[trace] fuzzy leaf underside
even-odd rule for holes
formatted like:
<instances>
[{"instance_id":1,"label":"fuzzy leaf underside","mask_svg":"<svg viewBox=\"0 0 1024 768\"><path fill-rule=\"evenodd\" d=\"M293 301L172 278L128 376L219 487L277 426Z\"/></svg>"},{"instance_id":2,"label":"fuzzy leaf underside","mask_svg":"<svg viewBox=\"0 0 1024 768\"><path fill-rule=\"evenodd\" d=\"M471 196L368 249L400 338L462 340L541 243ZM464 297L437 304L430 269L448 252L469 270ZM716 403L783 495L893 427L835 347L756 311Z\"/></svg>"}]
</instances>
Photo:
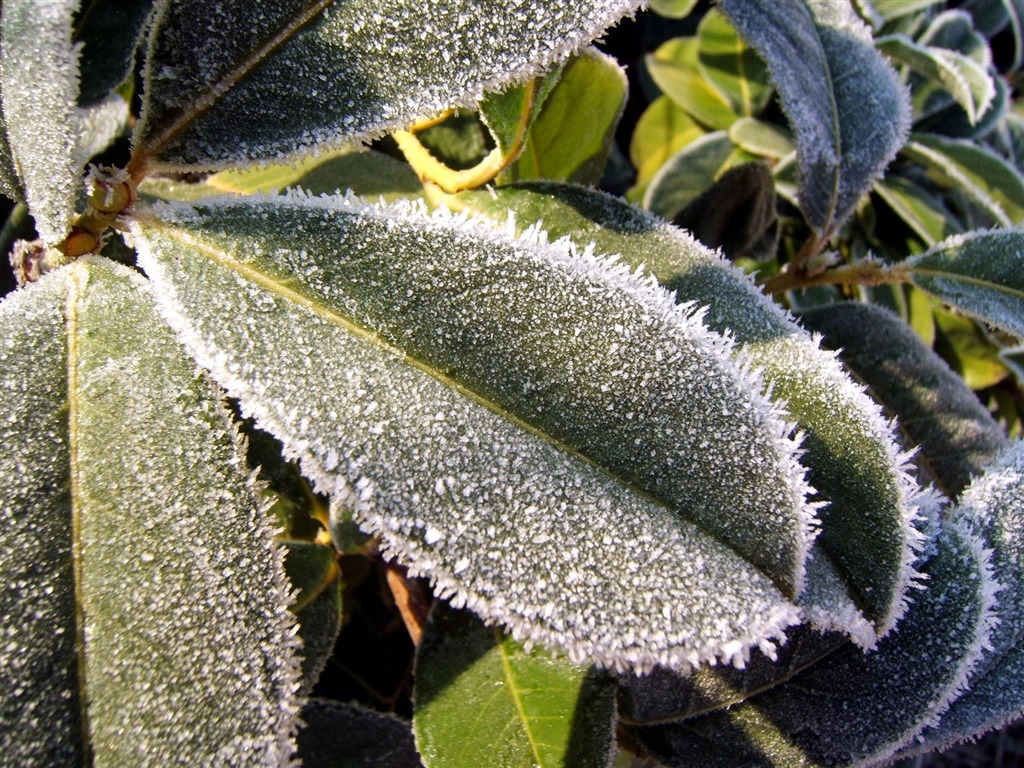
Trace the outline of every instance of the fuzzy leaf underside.
<instances>
[{"instance_id":1,"label":"fuzzy leaf underside","mask_svg":"<svg viewBox=\"0 0 1024 768\"><path fill-rule=\"evenodd\" d=\"M948 238L922 254L910 258L904 264L914 285L971 316L1024 338L1024 230L1015 228L973 232Z\"/></svg>"},{"instance_id":2,"label":"fuzzy leaf underside","mask_svg":"<svg viewBox=\"0 0 1024 768\"><path fill-rule=\"evenodd\" d=\"M0 305L4 337L4 373L16 379L3 392L36 392L37 402L6 402L4 425L17 425L4 444L26 446L25 452L4 459L3 486L28 490L4 499L3 583L21 585L4 593L4 690L17 692L10 711L5 697L2 732L24 764L51 765L91 752L96 765L232 763L276 765L290 755L297 707L295 645L281 563L239 449L240 442L217 390L196 371L158 315L141 278L109 262L89 259L49 275ZM25 577L38 569L54 573L58 582ZM45 321L34 327L23 327L26 317Z\"/></svg>"},{"instance_id":3,"label":"fuzzy leaf underside","mask_svg":"<svg viewBox=\"0 0 1024 768\"><path fill-rule=\"evenodd\" d=\"M881 640L877 649L868 655L849 645L825 656L789 680L728 709L676 724L640 729L640 742L669 767L704 764L710 766L842 766L884 763L909 742L959 696L990 637L993 621L994 587L990 564L980 542L966 531L952 525L940 535L938 554L927 564L928 586L913 602L898 631Z\"/></svg>"},{"instance_id":4,"label":"fuzzy leaf underside","mask_svg":"<svg viewBox=\"0 0 1024 768\"><path fill-rule=\"evenodd\" d=\"M282 0L254 15L248 2L236 0L209 5L166 1L159 4L149 49L144 110L135 145L146 156L162 166L208 168L293 154L317 147L373 137L456 106L471 106L485 95L547 71L587 45L604 30L639 8L639 0L614 0L568 5L537 0L514 4L496 0L456 0L408 5L400 0L337 2L326 0Z\"/></svg>"},{"instance_id":5,"label":"fuzzy leaf underside","mask_svg":"<svg viewBox=\"0 0 1024 768\"><path fill-rule=\"evenodd\" d=\"M909 102L896 76L872 44L870 32L847 3L826 0L725 0L719 6L744 38L763 56L796 136L800 178L799 200L807 222L825 238L841 225L902 145L909 127Z\"/></svg>"},{"instance_id":6,"label":"fuzzy leaf underside","mask_svg":"<svg viewBox=\"0 0 1024 768\"><path fill-rule=\"evenodd\" d=\"M25 0L11 0L4 3L0 26L0 89L3 101L3 118L14 169L20 182L16 191L23 190L40 235L47 244L57 244L68 231L78 189L78 169L74 161L78 123L75 113L78 85L77 53L72 46L72 17L79 4L76 0L63 0L42 4ZM13 180L4 178L5 188ZM22 195L10 195L20 200Z\"/></svg>"},{"instance_id":7,"label":"fuzzy leaf underside","mask_svg":"<svg viewBox=\"0 0 1024 768\"><path fill-rule=\"evenodd\" d=\"M1024 584L1024 443L1017 441L978 476L964 494L954 516L977 533L987 547L991 548L995 575L1002 587L998 595L997 615L1000 620L992 641L992 647L979 664L979 674L970 680L970 688L942 717L938 724L926 730L908 750L915 753L945 748L1003 725L1024 713L1024 607L1021 596Z\"/></svg>"},{"instance_id":8,"label":"fuzzy leaf underside","mask_svg":"<svg viewBox=\"0 0 1024 768\"><path fill-rule=\"evenodd\" d=\"M506 216L513 209L522 227L541 220L554 236L567 236L581 242L594 242L601 251L618 254L631 269L643 265L680 300L708 306L704 320L715 330L732 333L749 361L758 366L778 397L788 402L789 416L806 432L804 463L809 466L812 486L832 505L821 511L822 531L818 540L838 565L862 610L886 632L901 614L906 591L913 578L912 563L918 537L912 521L932 502L917 489L906 469L907 460L896 448L892 429L878 409L846 375L832 353L823 351L779 308L765 298L742 273L680 231L615 198L579 187L541 183L499 190L494 198L488 193L462 193L466 204L490 215Z\"/></svg>"},{"instance_id":9,"label":"fuzzy leaf underside","mask_svg":"<svg viewBox=\"0 0 1024 768\"><path fill-rule=\"evenodd\" d=\"M742 548L785 584L799 585L813 522L786 425L757 393L762 385L735 367L727 342L709 332L658 288L590 256L533 235L523 238L450 215L429 216L416 206L370 207L353 199L292 197L204 200L199 208L161 206L136 226L142 262L163 288L163 310L195 357L287 450L322 490L355 507L362 524L457 603L511 627L514 637L566 650L574 661L589 659L618 668L646 668L657 662L678 668L716 657L743 662L747 649L794 619L797 610L736 551Z\"/></svg>"},{"instance_id":10,"label":"fuzzy leaf underside","mask_svg":"<svg viewBox=\"0 0 1024 768\"><path fill-rule=\"evenodd\" d=\"M540 651L529 652L496 629L484 626L473 614L454 611L440 603L433 610L416 657L413 724L418 749L427 768L475 768L481 765L498 765L508 768L608 765L614 748L615 686L609 676Z\"/></svg>"},{"instance_id":11,"label":"fuzzy leaf underside","mask_svg":"<svg viewBox=\"0 0 1024 768\"><path fill-rule=\"evenodd\" d=\"M899 416L900 427L912 444L921 447L914 461L933 479L949 498L956 499L976 474L1009 445L1000 427L974 394L940 357L933 352L908 325L891 313L874 305L845 302L801 313L802 325L823 335L825 346L839 351L844 365L869 387L875 398Z\"/></svg>"}]
</instances>

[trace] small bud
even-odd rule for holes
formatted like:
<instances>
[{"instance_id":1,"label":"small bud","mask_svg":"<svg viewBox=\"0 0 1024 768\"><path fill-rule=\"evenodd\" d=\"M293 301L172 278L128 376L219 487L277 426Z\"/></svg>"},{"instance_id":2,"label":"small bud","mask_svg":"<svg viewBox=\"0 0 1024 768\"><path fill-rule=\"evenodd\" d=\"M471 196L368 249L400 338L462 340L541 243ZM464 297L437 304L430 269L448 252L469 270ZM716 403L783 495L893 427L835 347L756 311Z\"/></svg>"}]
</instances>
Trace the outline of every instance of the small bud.
<instances>
[{"instance_id":1,"label":"small bud","mask_svg":"<svg viewBox=\"0 0 1024 768\"><path fill-rule=\"evenodd\" d=\"M136 196L134 188L127 173L120 169L92 167L86 180L88 192L88 200L91 207L96 211L107 214L117 214L127 209L134 203Z\"/></svg>"},{"instance_id":2,"label":"small bud","mask_svg":"<svg viewBox=\"0 0 1024 768\"><path fill-rule=\"evenodd\" d=\"M57 248L69 259L75 258L97 250L100 244L99 239L93 234L81 228L75 227L65 239Z\"/></svg>"}]
</instances>

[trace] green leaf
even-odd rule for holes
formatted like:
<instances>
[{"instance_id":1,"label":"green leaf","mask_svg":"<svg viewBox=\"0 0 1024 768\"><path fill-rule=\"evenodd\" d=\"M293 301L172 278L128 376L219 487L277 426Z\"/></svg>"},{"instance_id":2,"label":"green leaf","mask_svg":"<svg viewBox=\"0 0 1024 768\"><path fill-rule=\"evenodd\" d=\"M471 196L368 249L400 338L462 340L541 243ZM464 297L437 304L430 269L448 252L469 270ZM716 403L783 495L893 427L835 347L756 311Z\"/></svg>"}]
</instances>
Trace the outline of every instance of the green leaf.
<instances>
[{"instance_id":1,"label":"green leaf","mask_svg":"<svg viewBox=\"0 0 1024 768\"><path fill-rule=\"evenodd\" d=\"M305 541L283 541L282 545L287 553L284 562L285 572L292 586L298 593L290 608L298 619L301 642L302 672L303 683L300 693L303 697L311 691L334 649L336 639L341 627L342 583L335 553L332 547Z\"/></svg>"},{"instance_id":2,"label":"green leaf","mask_svg":"<svg viewBox=\"0 0 1024 768\"><path fill-rule=\"evenodd\" d=\"M648 107L640 117L631 136L629 154L637 173L636 184L627 194L628 199L635 200L641 198L647 183L670 157L689 143L704 135L704 130L693 121L686 112L666 96L659 96Z\"/></svg>"},{"instance_id":3,"label":"green leaf","mask_svg":"<svg viewBox=\"0 0 1024 768\"><path fill-rule=\"evenodd\" d=\"M0 477L4 483L2 557L3 583L22 586L4 590L0 607L5 644L0 666L5 692L2 720L6 756L19 755L21 764L51 764L91 753L97 765L121 765L261 761L275 764L290 757L297 710L295 645L281 558L240 451L241 443L219 393L184 354L156 312L142 278L105 260L85 259L52 274L0 304L3 347L5 445L25 445L25 452L3 455Z\"/></svg>"},{"instance_id":4,"label":"green leaf","mask_svg":"<svg viewBox=\"0 0 1024 768\"><path fill-rule=\"evenodd\" d=\"M999 354L1000 348L987 331L971 318L952 312L934 308L933 313L936 329L935 349L943 356L971 389L978 390L994 386L1007 377L1009 373Z\"/></svg>"},{"instance_id":5,"label":"green leaf","mask_svg":"<svg viewBox=\"0 0 1024 768\"><path fill-rule=\"evenodd\" d=\"M291 0L253 15L251 4L237 0L218 4L215 14L204 4L161 1L157 6L156 21L151 31L144 89L144 106L135 141L135 165L149 168L210 169L269 159L373 137L453 107L474 105L488 91L496 91L552 69L639 5L638 0L609 0L566 8L535 0L524 4L457 0L410 5L399 0L384 0L370 4Z\"/></svg>"},{"instance_id":6,"label":"green leaf","mask_svg":"<svg viewBox=\"0 0 1024 768\"><path fill-rule=\"evenodd\" d=\"M422 764L418 755L409 723L393 715L373 711L353 703L347 704L329 699L312 699L302 711L301 719L306 724L297 736L298 754L304 768L421 768Z\"/></svg>"},{"instance_id":7,"label":"green leaf","mask_svg":"<svg viewBox=\"0 0 1024 768\"><path fill-rule=\"evenodd\" d=\"M758 395L763 384L738 370L727 341L709 332L661 289L564 242L548 243L535 232L525 237L414 206L367 206L354 199L290 196L204 201L199 208L161 206L134 227L143 267L163 288L163 308L188 347L256 420L257 425L278 437L321 491L354 508L362 526L420 574L431 576L439 592L512 629L514 635L610 666L643 669L657 662L681 668L711 657L737 657L793 619L795 609L738 552L764 570L789 594L798 592L812 523L800 470L776 409Z\"/></svg>"},{"instance_id":8,"label":"green leaf","mask_svg":"<svg viewBox=\"0 0 1024 768\"><path fill-rule=\"evenodd\" d=\"M542 220L553 236L566 236L579 243L595 242L599 251L615 253L633 270L642 265L681 301L707 307L704 319L710 328L729 333L739 342L743 359L760 368L773 388L774 396L787 402L788 414L806 434L804 463L809 467L813 487L831 504L822 511L822 531L818 539L839 568L856 602L882 634L891 629L905 608L906 590L915 577L912 565L920 536L912 527L919 514L927 513L935 502L919 490L906 471L907 457L897 449L891 427L880 411L846 375L832 353L824 351L777 306L769 300L740 271L675 228L619 200L600 193L566 185L536 184L489 193L465 193L459 196L464 205L504 218L513 209L522 228Z\"/></svg>"},{"instance_id":9,"label":"green leaf","mask_svg":"<svg viewBox=\"0 0 1024 768\"><path fill-rule=\"evenodd\" d=\"M942 199L932 194L921 185L910 179L892 174L876 182L874 190L923 241L926 246L932 246L944 238L964 231L955 216L947 209Z\"/></svg>"},{"instance_id":10,"label":"green leaf","mask_svg":"<svg viewBox=\"0 0 1024 768\"><path fill-rule=\"evenodd\" d=\"M954 515L972 527L992 550L996 577L1003 586L998 605L999 622L988 657L983 662L982 673L971 681L970 689L951 707L938 724L923 732L918 750L942 749L1002 725L1024 713L1024 645L1021 641L1024 636L1024 556L1024 443L1017 441L978 476L964 494Z\"/></svg>"},{"instance_id":11,"label":"green leaf","mask_svg":"<svg viewBox=\"0 0 1024 768\"><path fill-rule=\"evenodd\" d=\"M784 682L729 708L681 723L639 730L642 745L667 765L750 766L832 766L884 764L959 696L990 638L994 621L994 584L987 552L975 537L958 527L948 526L940 537L938 554L927 563L928 587L918 595L897 631L882 640L876 650L867 654L847 644Z\"/></svg>"},{"instance_id":12,"label":"green leaf","mask_svg":"<svg viewBox=\"0 0 1024 768\"><path fill-rule=\"evenodd\" d=\"M944 2L944 0L871 0L871 5L886 23L927 10Z\"/></svg>"},{"instance_id":13,"label":"green leaf","mask_svg":"<svg viewBox=\"0 0 1024 768\"><path fill-rule=\"evenodd\" d=\"M720 7L743 36L764 58L796 137L800 176L800 203L806 219L824 240L842 224L903 143L909 126L909 107L904 89L872 43L870 32L846 3L838 4L829 0L724 0Z\"/></svg>"},{"instance_id":14,"label":"green leaf","mask_svg":"<svg viewBox=\"0 0 1024 768\"><path fill-rule=\"evenodd\" d=\"M915 461L949 498L956 499L974 476L1008 445L999 426L970 389L917 335L909 326L894 315L876 306L851 302L844 302L803 313L800 318L805 327L822 334L825 347L839 350L842 361L887 409L898 416L901 429L912 445L921 446Z\"/></svg>"},{"instance_id":15,"label":"green leaf","mask_svg":"<svg viewBox=\"0 0 1024 768\"><path fill-rule=\"evenodd\" d=\"M746 45L724 15L712 8L702 19L698 29L698 64L705 79L727 99L733 112L741 116L752 116L762 112L772 94L767 68L757 53Z\"/></svg>"},{"instance_id":16,"label":"green leaf","mask_svg":"<svg viewBox=\"0 0 1024 768\"><path fill-rule=\"evenodd\" d=\"M924 165L931 176L945 187L961 190L997 224L1005 226L1024 220L1024 177L1017 169L993 152L968 141L921 135L908 142L904 150L906 156Z\"/></svg>"},{"instance_id":17,"label":"green leaf","mask_svg":"<svg viewBox=\"0 0 1024 768\"><path fill-rule=\"evenodd\" d=\"M978 231L948 238L922 254L909 258L903 265L914 285L971 316L1024 338L1024 231L1017 229L998 229L987 231Z\"/></svg>"},{"instance_id":18,"label":"green leaf","mask_svg":"<svg viewBox=\"0 0 1024 768\"><path fill-rule=\"evenodd\" d=\"M690 143L666 161L650 182L644 194L643 205L657 215L670 220L678 214L691 202L707 189L728 169L735 157L735 148L725 131L718 131L705 135Z\"/></svg>"},{"instance_id":19,"label":"green leaf","mask_svg":"<svg viewBox=\"0 0 1024 768\"><path fill-rule=\"evenodd\" d=\"M543 651L528 651L495 628L486 626L470 613L454 611L439 603L433 610L416 657L413 723L417 746L427 768L492 765L514 768L608 765L614 748L615 687L611 679L592 668L577 666Z\"/></svg>"},{"instance_id":20,"label":"green leaf","mask_svg":"<svg viewBox=\"0 0 1024 768\"><path fill-rule=\"evenodd\" d=\"M792 153L794 149L792 139L788 132L776 125L751 117L744 117L739 119L729 127L728 134L731 141L738 147L751 154L778 160Z\"/></svg>"},{"instance_id":21,"label":"green leaf","mask_svg":"<svg viewBox=\"0 0 1024 768\"><path fill-rule=\"evenodd\" d=\"M625 73L614 60L594 49L589 49L566 65L559 81L545 101L539 115L533 123L518 161L503 176L510 180L547 178L595 185L599 182L613 143L616 126L625 106L628 87Z\"/></svg>"},{"instance_id":22,"label":"green leaf","mask_svg":"<svg viewBox=\"0 0 1024 768\"><path fill-rule=\"evenodd\" d=\"M523 149L525 139L544 106L550 94L563 77L563 66L558 66L543 76L512 87L504 91L490 95L478 104L480 118L489 130L497 148L510 162L519 156Z\"/></svg>"},{"instance_id":23,"label":"green leaf","mask_svg":"<svg viewBox=\"0 0 1024 768\"><path fill-rule=\"evenodd\" d=\"M698 0L650 0L650 7L651 10L661 16L673 19L681 19L687 17L693 10L697 4Z\"/></svg>"},{"instance_id":24,"label":"green leaf","mask_svg":"<svg viewBox=\"0 0 1024 768\"><path fill-rule=\"evenodd\" d=\"M645 58L646 67L653 80L670 99L700 123L712 129L725 130L739 117L724 96L706 80L700 71L698 59L698 40L694 38L676 38L666 42Z\"/></svg>"},{"instance_id":25,"label":"green leaf","mask_svg":"<svg viewBox=\"0 0 1024 768\"><path fill-rule=\"evenodd\" d=\"M89 0L76 22L74 42L81 45L81 84L77 102L79 106L87 106L102 101L126 80L132 71L137 47L141 41L145 22L154 4L154 0Z\"/></svg>"},{"instance_id":26,"label":"green leaf","mask_svg":"<svg viewBox=\"0 0 1024 768\"><path fill-rule=\"evenodd\" d=\"M950 93L967 114L969 122L974 126L991 105L996 93L993 79L982 65L961 53L937 47L921 45L904 35L891 35L877 39L876 44L881 51L897 61L908 66L913 71L934 81Z\"/></svg>"},{"instance_id":27,"label":"green leaf","mask_svg":"<svg viewBox=\"0 0 1024 768\"><path fill-rule=\"evenodd\" d=\"M49 246L59 243L69 230L79 183L79 171L74 158L78 124L75 108L78 92L78 61L72 42L72 17L79 4L76 0L59 0L44 6L27 0L10 0L4 4L0 27L0 90L3 100L3 117L10 153L20 184L12 190L12 180L4 173L4 194L20 200L21 196L12 193L22 190L40 236Z\"/></svg>"}]
</instances>

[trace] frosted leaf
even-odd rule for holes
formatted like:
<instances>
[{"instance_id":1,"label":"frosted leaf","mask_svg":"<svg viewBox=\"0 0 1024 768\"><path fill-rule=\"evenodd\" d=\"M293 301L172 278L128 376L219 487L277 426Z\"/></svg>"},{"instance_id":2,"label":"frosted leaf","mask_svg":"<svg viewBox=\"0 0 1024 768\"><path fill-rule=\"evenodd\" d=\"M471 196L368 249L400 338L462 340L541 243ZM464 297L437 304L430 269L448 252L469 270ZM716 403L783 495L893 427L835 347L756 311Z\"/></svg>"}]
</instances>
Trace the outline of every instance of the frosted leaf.
<instances>
[{"instance_id":1,"label":"frosted leaf","mask_svg":"<svg viewBox=\"0 0 1024 768\"><path fill-rule=\"evenodd\" d=\"M281 559L241 451L241 442L218 390L196 371L154 309L143 279L102 259L84 259L17 293L0 305L5 327L3 375L22 379L4 392L27 392L4 403L3 428L34 429L7 437L25 450L0 458L5 486L24 490L3 510L4 644L0 648L5 690L44 704L18 705L15 722L5 710L3 736L14 743L4 755L27 753L45 765L53 764L54 743L77 754L87 746L99 764L159 764L278 765L290 759L298 707L296 643ZM36 722L25 713L41 716L47 703L71 711ZM25 325L29 343L10 332L11 320ZM24 649L25 639L41 632L37 648ZM45 670L45 685L31 678Z\"/></svg>"},{"instance_id":2,"label":"frosted leaf","mask_svg":"<svg viewBox=\"0 0 1024 768\"><path fill-rule=\"evenodd\" d=\"M136 51L141 40L146 19L155 0L90 0L87 11L79 19L74 38L82 44L81 57L81 84L78 100L79 106L86 107L103 101L128 78L134 67Z\"/></svg>"},{"instance_id":3,"label":"frosted leaf","mask_svg":"<svg viewBox=\"0 0 1024 768\"><path fill-rule=\"evenodd\" d=\"M372 710L355 703L344 703L330 699L312 699L303 710L301 718L305 725L298 735L298 754L304 768L344 768L349 765L364 768L422 768L409 722L394 715Z\"/></svg>"},{"instance_id":4,"label":"frosted leaf","mask_svg":"<svg viewBox=\"0 0 1024 768\"><path fill-rule=\"evenodd\" d=\"M910 326L893 313L876 305L853 302L841 302L802 313L800 319L805 326L823 335L823 344L838 351L844 363L870 390L874 398L900 417L901 429L911 445L920 446L913 460L921 474L939 487L949 499L956 499L974 476L1009 445L1003 430L971 389L921 338Z\"/></svg>"},{"instance_id":5,"label":"frosted leaf","mask_svg":"<svg viewBox=\"0 0 1024 768\"><path fill-rule=\"evenodd\" d=\"M904 142L910 124L910 105L904 87L873 45L870 30L861 22L849 3L832 0L724 0L719 7L749 44L757 49L766 62L796 137L800 178L799 203L808 222L824 239L837 230Z\"/></svg>"},{"instance_id":6,"label":"frosted leaf","mask_svg":"<svg viewBox=\"0 0 1024 768\"><path fill-rule=\"evenodd\" d=\"M75 590L72 568L71 501L68 486L70 459L67 429L67 359L64 309L66 288L63 275L50 274L28 288L11 294L0 304L0 446L0 483L5 491L0 497L0 692L0 752L11 765L43 767L82 763L82 730L76 661Z\"/></svg>"},{"instance_id":7,"label":"frosted leaf","mask_svg":"<svg viewBox=\"0 0 1024 768\"><path fill-rule=\"evenodd\" d=\"M939 538L939 554L927 563L928 587L918 594L898 629L880 641L876 650L867 654L852 645L839 648L784 682L729 708L681 724L646 728L640 734L642 745L652 750L655 757L671 765L688 765L686 761L708 753L707 744L716 744L715 752L698 761L700 765L817 766L874 765L891 760L897 750L910 743L921 730L939 717L960 694L989 641L994 622L994 585L989 554L978 539L964 529L950 525Z\"/></svg>"},{"instance_id":8,"label":"frosted leaf","mask_svg":"<svg viewBox=\"0 0 1024 768\"><path fill-rule=\"evenodd\" d=\"M210 168L292 154L312 148L371 137L456 106L471 106L485 94L545 72L588 44L604 30L642 5L638 0L605 0L580 4L528 0L511 4L503 0L449 0L410 4L401 0L380 0L336 3L289 0L261 4L259 15L252 13L252 3L232 0L213 5L165 1L158 4L145 77L144 109L136 139L137 151L160 166Z\"/></svg>"},{"instance_id":9,"label":"frosted leaf","mask_svg":"<svg viewBox=\"0 0 1024 768\"><path fill-rule=\"evenodd\" d=\"M90 159L104 150L123 133L129 122L129 103L121 96L115 93L88 107L75 109L75 117L80 127L74 153L74 161L77 172L83 170Z\"/></svg>"},{"instance_id":10,"label":"frosted leaf","mask_svg":"<svg viewBox=\"0 0 1024 768\"><path fill-rule=\"evenodd\" d=\"M962 523L971 527L993 551L992 558L996 577L1002 585L997 610L999 622L988 653L981 663L981 673L970 682L970 690L953 705L936 726L925 731L910 750L914 752L941 749L1001 726L1024 713L1024 568L1024 442L1017 441L966 489L954 514Z\"/></svg>"},{"instance_id":11,"label":"frosted leaf","mask_svg":"<svg viewBox=\"0 0 1024 768\"><path fill-rule=\"evenodd\" d=\"M78 189L78 171L74 162L78 122L75 118L75 107L78 90L78 53L72 44L72 17L80 3L76 0L56 0L42 4L28 0L9 0L4 3L0 27L0 88L3 100L3 119L16 172L40 236L49 245L59 243L68 231Z\"/></svg>"},{"instance_id":12,"label":"frosted leaf","mask_svg":"<svg viewBox=\"0 0 1024 768\"><path fill-rule=\"evenodd\" d=\"M921 541L914 523L936 504L932 496L921 491L908 473L908 462L895 443L893 427L877 407L843 371L833 352L822 350L783 310L764 296L743 273L678 229L616 198L580 187L542 183L490 192L463 193L460 204L504 217L513 209L522 227L541 220L553 235L567 236L579 242L595 242L601 251L620 254L622 263L647 270L676 294L677 300L707 306L704 322L717 331L730 333L740 345L742 358L757 366L806 436L803 462L810 468L809 481L829 505L821 510L822 528L818 541L838 568L857 604L883 634L893 627L905 608L907 591L916 576L912 566ZM848 631L861 632L857 622Z\"/></svg>"},{"instance_id":13,"label":"frosted leaf","mask_svg":"<svg viewBox=\"0 0 1024 768\"><path fill-rule=\"evenodd\" d=\"M974 317L1008 331L1020 337L1024 336L1024 229L1015 228L978 231L950 237L923 253L912 257L903 264L916 286Z\"/></svg>"},{"instance_id":14,"label":"frosted leaf","mask_svg":"<svg viewBox=\"0 0 1024 768\"><path fill-rule=\"evenodd\" d=\"M743 662L749 649L794 620L797 611L749 561L758 564L788 590L798 590L814 521L788 427L759 393L761 381L735 364L729 344L653 284L605 261L534 233L521 238L448 214L429 215L417 206L368 207L353 198L255 197L159 207L134 226L142 265L161 288L164 311L194 355L266 430L277 436L322 490L356 507L358 519L418 573L429 574L441 593L511 627L514 637L565 649L574 660L591 659L616 668L645 668L657 662L680 668L715 658Z\"/></svg>"}]
</instances>

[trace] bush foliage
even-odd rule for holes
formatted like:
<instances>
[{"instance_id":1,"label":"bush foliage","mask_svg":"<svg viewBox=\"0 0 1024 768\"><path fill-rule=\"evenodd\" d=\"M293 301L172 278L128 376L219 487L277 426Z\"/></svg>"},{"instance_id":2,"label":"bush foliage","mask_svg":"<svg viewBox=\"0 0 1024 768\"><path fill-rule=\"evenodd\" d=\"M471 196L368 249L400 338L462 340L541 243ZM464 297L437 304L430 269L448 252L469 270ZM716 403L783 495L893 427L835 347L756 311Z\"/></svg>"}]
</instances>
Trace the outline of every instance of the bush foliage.
<instances>
[{"instance_id":1,"label":"bush foliage","mask_svg":"<svg viewBox=\"0 0 1024 768\"><path fill-rule=\"evenodd\" d=\"M1016 2L753 0L561 3L544 0L204 3L181 0L5 1L0 16L0 191L14 205L1 236L20 286L0 303L0 617L0 755L18 765L505 765L829 766L887 764L976 737L1024 714L1024 229L1024 122L1012 91L1024 58L1024 19ZM646 34L647 54L633 75L591 44L623 19ZM634 126L620 126L627 105L643 105Z\"/></svg>"}]
</instances>

